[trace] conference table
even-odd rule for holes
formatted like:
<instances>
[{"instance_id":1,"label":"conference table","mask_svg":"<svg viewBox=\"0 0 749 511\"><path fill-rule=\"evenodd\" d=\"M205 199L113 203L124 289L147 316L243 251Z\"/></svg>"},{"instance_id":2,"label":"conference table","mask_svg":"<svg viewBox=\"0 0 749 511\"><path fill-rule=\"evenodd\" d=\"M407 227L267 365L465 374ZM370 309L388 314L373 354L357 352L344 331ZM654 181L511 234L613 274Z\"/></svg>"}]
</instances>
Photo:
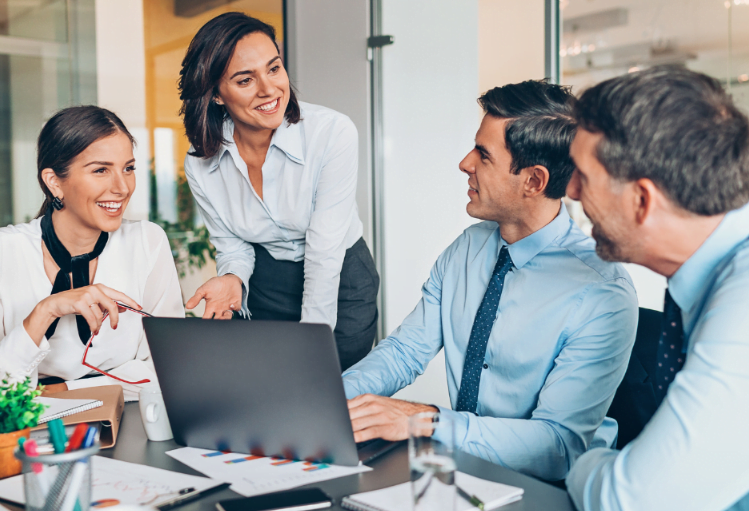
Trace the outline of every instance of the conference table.
<instances>
[{"instance_id":1,"label":"conference table","mask_svg":"<svg viewBox=\"0 0 749 511\"><path fill-rule=\"evenodd\" d=\"M524 488L525 492L522 500L501 508L504 511L575 511L566 492L551 485L464 453L460 452L456 454L457 470L486 479ZM126 403L116 445L100 452L101 456L193 475L203 475L168 456L165 452L179 447L173 440L158 442L148 442L142 425L138 403ZM368 464L372 471L313 484L309 487L318 487L334 498L335 504L331 509L340 510L339 502L342 497L356 493L378 489L408 481L410 477L408 463L407 446L404 444ZM201 499L176 508L181 511L216 511L215 503L222 500L242 497L228 488L205 496Z\"/></svg>"}]
</instances>

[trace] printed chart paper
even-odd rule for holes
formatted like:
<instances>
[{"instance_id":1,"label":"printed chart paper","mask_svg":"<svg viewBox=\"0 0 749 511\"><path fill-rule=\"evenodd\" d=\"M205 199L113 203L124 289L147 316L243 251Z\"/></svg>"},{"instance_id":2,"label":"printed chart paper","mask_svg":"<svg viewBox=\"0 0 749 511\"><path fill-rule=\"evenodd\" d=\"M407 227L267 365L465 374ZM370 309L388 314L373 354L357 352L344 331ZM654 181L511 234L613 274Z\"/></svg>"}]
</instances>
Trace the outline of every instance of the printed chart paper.
<instances>
[{"instance_id":1,"label":"printed chart paper","mask_svg":"<svg viewBox=\"0 0 749 511\"><path fill-rule=\"evenodd\" d=\"M290 460L185 447L167 452L166 454L213 479L230 482L232 490L247 497L289 489L309 484L372 470L364 465L353 467Z\"/></svg>"},{"instance_id":2,"label":"printed chart paper","mask_svg":"<svg viewBox=\"0 0 749 511\"><path fill-rule=\"evenodd\" d=\"M199 491L205 490L218 485L223 482L202 477L189 475L97 456L92 456L92 509L106 508L121 504L140 505L155 505L175 497L181 489L191 487ZM25 503L22 475L0 481L0 498L21 504Z\"/></svg>"}]
</instances>

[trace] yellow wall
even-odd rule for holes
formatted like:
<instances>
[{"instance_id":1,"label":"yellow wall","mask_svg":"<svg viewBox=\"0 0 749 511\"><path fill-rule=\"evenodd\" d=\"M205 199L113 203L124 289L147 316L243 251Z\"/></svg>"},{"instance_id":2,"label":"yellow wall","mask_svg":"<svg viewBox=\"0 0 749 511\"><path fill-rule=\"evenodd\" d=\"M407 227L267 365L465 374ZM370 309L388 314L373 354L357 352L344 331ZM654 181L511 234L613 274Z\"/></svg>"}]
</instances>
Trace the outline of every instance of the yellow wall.
<instances>
[{"instance_id":1,"label":"yellow wall","mask_svg":"<svg viewBox=\"0 0 749 511\"><path fill-rule=\"evenodd\" d=\"M545 55L544 50L544 0L479 0L478 30L479 34L479 94L494 87L526 80L544 78Z\"/></svg>"},{"instance_id":2,"label":"yellow wall","mask_svg":"<svg viewBox=\"0 0 749 511\"><path fill-rule=\"evenodd\" d=\"M284 40L283 27L282 0L238 0L190 18L179 17L174 14L174 0L143 0L146 67L146 111L147 123L150 139L151 157L153 157L153 130L158 127L171 128L178 134L175 152L175 158L181 171L181 164L190 145L185 136L181 118L178 113L181 105L177 85L181 63L190 42L201 26L214 17L225 12L240 11L257 18L273 26L276 30L279 43Z\"/></svg>"}]
</instances>

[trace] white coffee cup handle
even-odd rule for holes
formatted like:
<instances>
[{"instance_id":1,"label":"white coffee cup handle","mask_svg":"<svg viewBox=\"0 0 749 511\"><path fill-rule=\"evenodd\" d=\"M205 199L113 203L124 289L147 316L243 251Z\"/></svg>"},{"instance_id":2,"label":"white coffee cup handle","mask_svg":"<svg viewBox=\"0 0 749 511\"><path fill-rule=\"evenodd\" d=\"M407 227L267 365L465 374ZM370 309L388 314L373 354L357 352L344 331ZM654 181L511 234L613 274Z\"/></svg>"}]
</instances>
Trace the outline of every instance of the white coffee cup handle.
<instances>
[{"instance_id":1,"label":"white coffee cup handle","mask_svg":"<svg viewBox=\"0 0 749 511\"><path fill-rule=\"evenodd\" d=\"M148 403L146 410L146 420L151 423L157 422L158 418L158 403Z\"/></svg>"}]
</instances>

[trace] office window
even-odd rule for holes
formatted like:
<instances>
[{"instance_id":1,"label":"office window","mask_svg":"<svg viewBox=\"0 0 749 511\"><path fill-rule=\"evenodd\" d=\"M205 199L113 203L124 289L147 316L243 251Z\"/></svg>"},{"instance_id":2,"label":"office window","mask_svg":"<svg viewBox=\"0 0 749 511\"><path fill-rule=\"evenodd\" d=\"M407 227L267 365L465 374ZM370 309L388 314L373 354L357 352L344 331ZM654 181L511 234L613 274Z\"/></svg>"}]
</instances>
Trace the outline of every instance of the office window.
<instances>
[{"instance_id":1,"label":"office window","mask_svg":"<svg viewBox=\"0 0 749 511\"><path fill-rule=\"evenodd\" d=\"M739 105L749 111L749 6L748 0L559 0L561 15L559 59L562 83L573 87L573 92L579 95L587 88L609 78L661 64L675 64L716 77L730 90ZM666 279L641 266L627 264L627 269L633 278L641 306L662 311ZM572 216L585 232L590 233L591 225L578 202L567 201Z\"/></svg>"},{"instance_id":2,"label":"office window","mask_svg":"<svg viewBox=\"0 0 749 511\"><path fill-rule=\"evenodd\" d=\"M744 108L749 108L749 0L560 0L562 26L560 54L563 83L572 85L577 92L608 78L659 64L678 64L720 79Z\"/></svg>"},{"instance_id":3,"label":"office window","mask_svg":"<svg viewBox=\"0 0 749 511\"><path fill-rule=\"evenodd\" d=\"M96 71L94 27L94 0L0 0L0 225L24 222L36 216L43 199L37 183L35 142L42 124L58 109L72 104L96 101Z\"/></svg>"},{"instance_id":4,"label":"office window","mask_svg":"<svg viewBox=\"0 0 749 511\"><path fill-rule=\"evenodd\" d=\"M280 46L283 44L283 0L238 0L234 1L216 0L144 0L143 5L145 52L146 107L146 122L150 139L149 146L154 148L151 157L152 173L149 215L151 219L177 224L177 230L190 230L196 222L200 223L184 175L183 162L189 146L178 111L181 105L177 84L182 61L190 41L202 25L219 14L231 11L241 11L275 27Z\"/></svg>"}]
</instances>

